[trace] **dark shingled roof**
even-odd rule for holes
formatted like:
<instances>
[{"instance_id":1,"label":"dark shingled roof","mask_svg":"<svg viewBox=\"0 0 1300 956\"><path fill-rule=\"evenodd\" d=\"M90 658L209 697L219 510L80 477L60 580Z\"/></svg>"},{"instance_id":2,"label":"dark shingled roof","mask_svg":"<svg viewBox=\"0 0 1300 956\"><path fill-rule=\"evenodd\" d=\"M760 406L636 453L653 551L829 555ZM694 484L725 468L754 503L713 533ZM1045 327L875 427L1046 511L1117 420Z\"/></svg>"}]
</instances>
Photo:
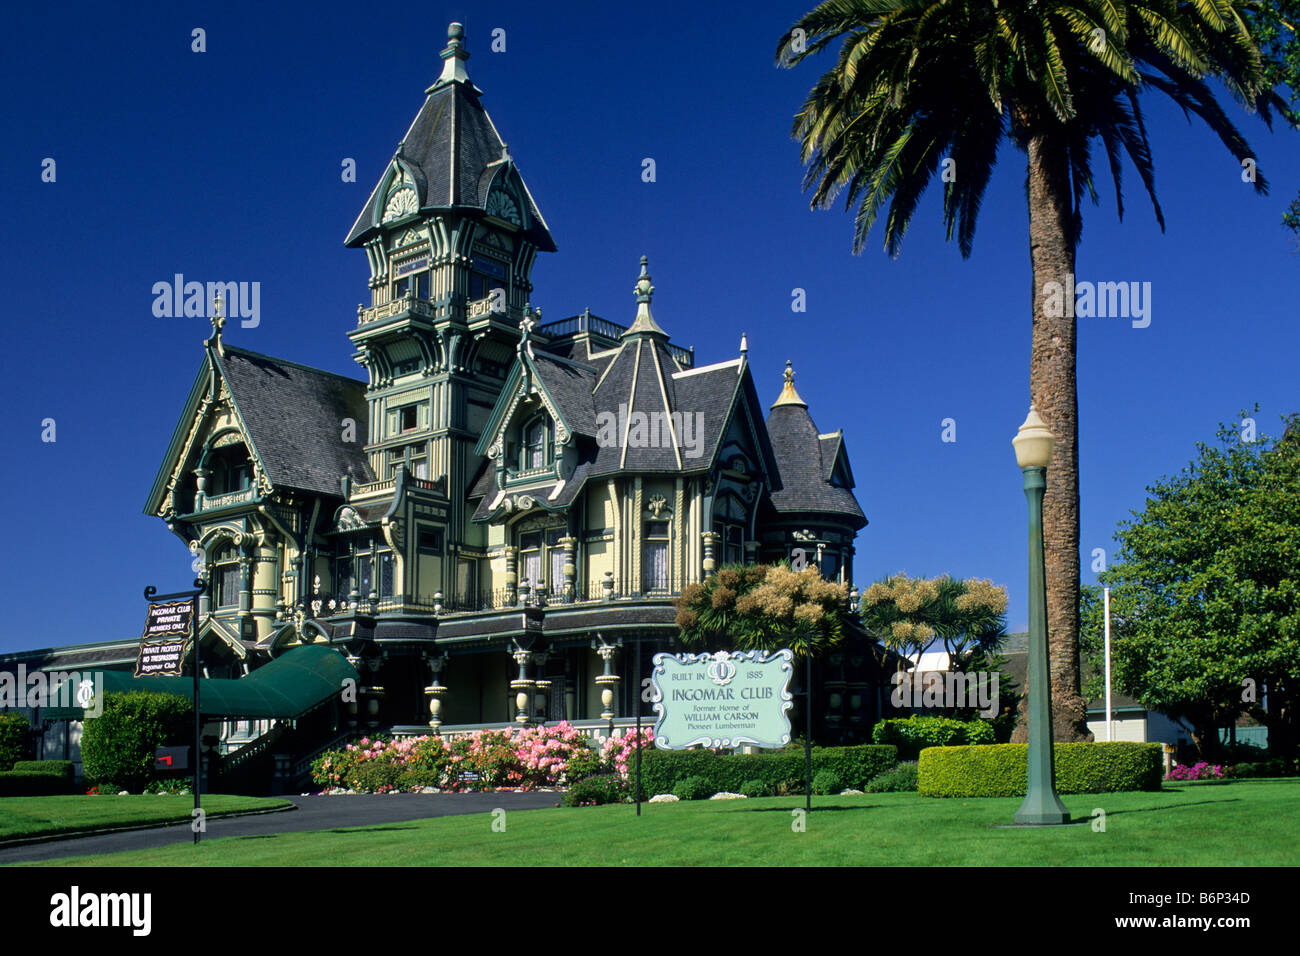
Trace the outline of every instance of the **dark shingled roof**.
<instances>
[{"instance_id":1,"label":"dark shingled roof","mask_svg":"<svg viewBox=\"0 0 1300 956\"><path fill-rule=\"evenodd\" d=\"M770 494L771 504L778 513L800 512L829 513L847 516L858 529L866 524L866 519L849 487L833 485L829 480L834 454L843 446L839 440L823 440L804 405L792 403L774 406L767 419L767 429L779 468L782 487Z\"/></svg>"},{"instance_id":2,"label":"dark shingled roof","mask_svg":"<svg viewBox=\"0 0 1300 956\"><path fill-rule=\"evenodd\" d=\"M455 81L435 83L393 158L409 171L416 183L422 210L461 207L484 209L492 181L503 168L515 166L512 160L504 156L504 144L480 101L480 92L471 83ZM387 196L382 188L386 175L377 184L344 242L349 246L359 245L377 228ZM522 191L528 207L529 227L525 233L542 251L555 251L555 245L544 220L525 186Z\"/></svg>"},{"instance_id":3,"label":"dark shingled roof","mask_svg":"<svg viewBox=\"0 0 1300 956\"><path fill-rule=\"evenodd\" d=\"M219 365L261 462L274 486L340 496L340 478L350 474L356 482L373 481L363 449L367 441L368 414L364 382L225 345ZM354 442L342 442L342 419L354 420L357 430Z\"/></svg>"},{"instance_id":4,"label":"dark shingled roof","mask_svg":"<svg viewBox=\"0 0 1300 956\"><path fill-rule=\"evenodd\" d=\"M592 394L597 378L597 370L590 366L539 351L532 355L533 365L542 384L555 402L562 417L575 434L594 438L598 432Z\"/></svg>"}]
</instances>

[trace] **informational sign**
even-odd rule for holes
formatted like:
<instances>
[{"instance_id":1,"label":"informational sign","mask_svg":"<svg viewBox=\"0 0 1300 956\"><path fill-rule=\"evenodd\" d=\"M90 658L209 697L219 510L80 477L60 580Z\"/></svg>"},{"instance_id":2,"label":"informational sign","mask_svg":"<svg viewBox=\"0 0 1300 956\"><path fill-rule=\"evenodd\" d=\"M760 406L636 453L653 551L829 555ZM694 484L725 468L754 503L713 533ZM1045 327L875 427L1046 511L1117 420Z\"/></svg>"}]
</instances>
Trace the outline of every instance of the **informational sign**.
<instances>
[{"instance_id":1,"label":"informational sign","mask_svg":"<svg viewBox=\"0 0 1300 956\"><path fill-rule=\"evenodd\" d=\"M139 651L134 677L159 676L182 676L184 662L188 654L189 642L184 636L172 639L160 641L142 641Z\"/></svg>"},{"instance_id":2,"label":"informational sign","mask_svg":"<svg viewBox=\"0 0 1300 956\"><path fill-rule=\"evenodd\" d=\"M187 652L193 605L188 601L149 604L146 623L138 655L135 676L140 677L157 675L180 676L183 672L183 663Z\"/></svg>"},{"instance_id":3,"label":"informational sign","mask_svg":"<svg viewBox=\"0 0 1300 956\"><path fill-rule=\"evenodd\" d=\"M160 747L155 750L155 767L160 771L183 770L188 769L189 765L188 760L190 750L189 746L179 746L175 747Z\"/></svg>"},{"instance_id":4,"label":"informational sign","mask_svg":"<svg viewBox=\"0 0 1300 956\"><path fill-rule=\"evenodd\" d=\"M683 749L698 745L714 748L731 748L746 744L764 748L779 748L791 742L789 712L794 702L788 687L792 676L793 653L787 648L773 652L719 652L712 654L655 654L651 701L658 718L654 731L656 746L665 749Z\"/></svg>"}]
</instances>

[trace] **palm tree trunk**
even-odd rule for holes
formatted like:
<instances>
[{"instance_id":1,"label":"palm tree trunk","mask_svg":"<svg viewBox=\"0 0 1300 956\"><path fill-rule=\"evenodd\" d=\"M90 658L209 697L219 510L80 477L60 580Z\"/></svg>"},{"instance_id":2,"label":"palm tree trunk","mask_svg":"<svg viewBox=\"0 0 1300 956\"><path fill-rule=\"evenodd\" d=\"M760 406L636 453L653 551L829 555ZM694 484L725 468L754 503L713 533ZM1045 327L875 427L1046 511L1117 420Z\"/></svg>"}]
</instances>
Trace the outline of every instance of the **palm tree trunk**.
<instances>
[{"instance_id":1,"label":"palm tree trunk","mask_svg":"<svg viewBox=\"0 0 1300 956\"><path fill-rule=\"evenodd\" d=\"M1073 277L1077 236L1066 155L1056 136L1038 134L1028 138L1028 187L1033 295L1033 324L1030 379L1031 399L1057 439L1047 473L1043 520L1050 678L1054 737L1056 741L1092 740L1086 725L1086 707L1080 693L1079 647L1080 535L1077 441L1076 331ZM1027 699L1026 693L1013 741L1026 739ZM1044 291L1057 282L1060 293L1054 302Z\"/></svg>"}]
</instances>

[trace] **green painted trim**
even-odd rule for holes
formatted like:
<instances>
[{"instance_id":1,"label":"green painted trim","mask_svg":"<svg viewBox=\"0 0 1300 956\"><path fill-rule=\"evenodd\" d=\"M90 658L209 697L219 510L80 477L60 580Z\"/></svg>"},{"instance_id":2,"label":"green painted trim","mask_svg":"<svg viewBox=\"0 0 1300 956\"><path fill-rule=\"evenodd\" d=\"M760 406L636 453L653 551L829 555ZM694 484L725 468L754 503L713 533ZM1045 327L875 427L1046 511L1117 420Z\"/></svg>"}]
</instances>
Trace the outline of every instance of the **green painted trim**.
<instances>
[{"instance_id":1,"label":"green painted trim","mask_svg":"<svg viewBox=\"0 0 1300 956\"><path fill-rule=\"evenodd\" d=\"M547 388L535 365L526 353L519 353L503 386L480 438L475 447L475 454L486 458L488 450L504 424L503 420L506 410L514 403L515 393L521 378L520 365L526 363L530 371L532 380L556 412L565 430L573 437L577 434L564 416L560 405ZM554 440L552 436L552 447L554 453Z\"/></svg>"},{"instance_id":2,"label":"green painted trim","mask_svg":"<svg viewBox=\"0 0 1300 956\"><path fill-rule=\"evenodd\" d=\"M156 475L143 510L148 516L156 516L160 507L167 482L176 465L181 446L190 429L202 398L208 390L210 370L210 355L205 351L202 366L191 389L182 413L170 440L159 471Z\"/></svg>"}]
</instances>

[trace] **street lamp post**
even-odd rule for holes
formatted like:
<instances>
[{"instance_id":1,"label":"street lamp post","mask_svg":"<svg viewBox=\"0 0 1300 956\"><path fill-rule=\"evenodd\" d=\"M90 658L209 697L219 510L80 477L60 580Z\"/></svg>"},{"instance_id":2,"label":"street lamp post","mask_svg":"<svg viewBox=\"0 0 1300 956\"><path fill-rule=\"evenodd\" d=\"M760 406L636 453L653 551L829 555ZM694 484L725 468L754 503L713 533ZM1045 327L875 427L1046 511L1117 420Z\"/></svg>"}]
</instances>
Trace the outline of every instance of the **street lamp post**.
<instances>
[{"instance_id":1,"label":"street lamp post","mask_svg":"<svg viewBox=\"0 0 1300 956\"><path fill-rule=\"evenodd\" d=\"M1026 797L1013 818L1017 824L1063 824L1069 822L1069 813L1055 792L1050 685L1048 673L1047 626L1042 521L1042 504L1046 481L1046 471L1054 444L1053 435L1032 405L1013 443L1017 461L1022 470L1024 491L1029 505L1029 627L1028 692L1029 696L1027 790Z\"/></svg>"}]
</instances>

